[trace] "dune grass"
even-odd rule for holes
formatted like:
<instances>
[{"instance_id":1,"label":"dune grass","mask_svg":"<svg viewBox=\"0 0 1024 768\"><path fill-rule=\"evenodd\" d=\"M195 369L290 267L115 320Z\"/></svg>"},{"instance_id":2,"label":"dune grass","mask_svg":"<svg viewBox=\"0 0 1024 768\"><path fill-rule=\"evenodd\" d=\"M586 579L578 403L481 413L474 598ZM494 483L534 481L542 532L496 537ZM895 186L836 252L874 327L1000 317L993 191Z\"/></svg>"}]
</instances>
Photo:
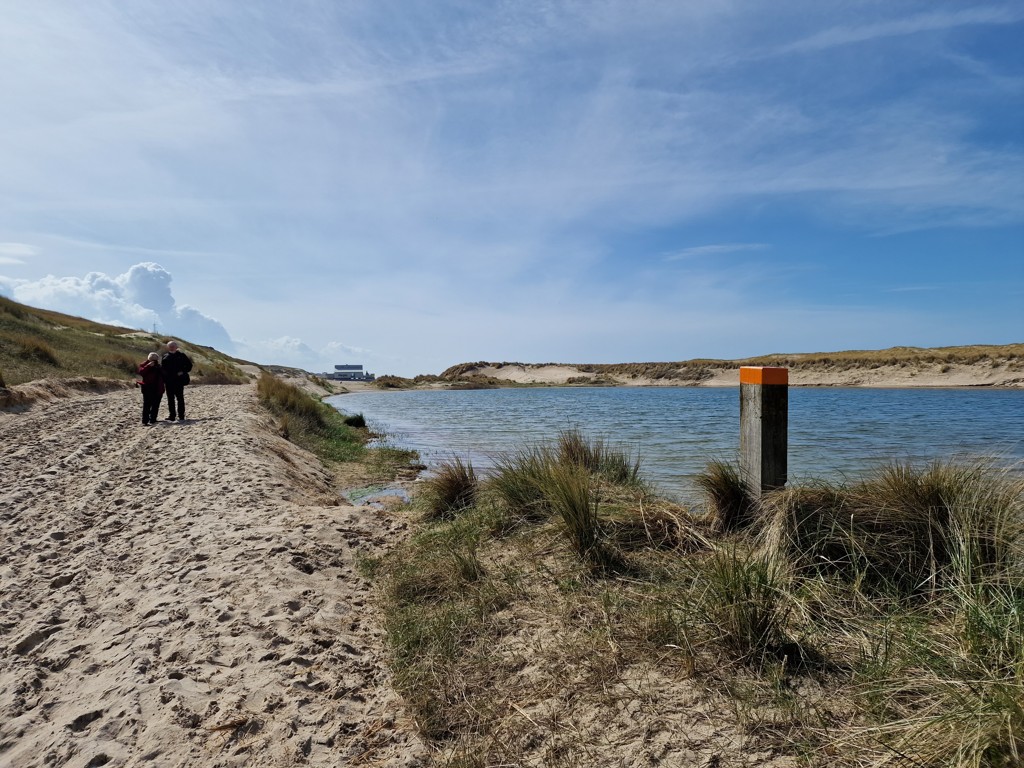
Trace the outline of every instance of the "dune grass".
<instances>
[{"instance_id":1,"label":"dune grass","mask_svg":"<svg viewBox=\"0 0 1024 768\"><path fill-rule=\"evenodd\" d=\"M298 388L264 371L257 382L257 393L260 400L279 420L281 435L327 461L353 461L363 455L367 436L346 425L340 413Z\"/></svg>"},{"instance_id":2,"label":"dune grass","mask_svg":"<svg viewBox=\"0 0 1024 768\"><path fill-rule=\"evenodd\" d=\"M583 373L601 378L642 379L688 385L698 384L724 370L734 370L741 365L785 366L794 372L805 371L876 369L884 366L911 369L931 368L938 372L947 373L955 366L970 366L979 365L1004 366L1011 371L1024 371L1024 343L1001 345L974 345L930 348L896 347L879 350L853 350L791 354L771 354L738 360L700 359L672 362L644 362L604 364L570 363L527 364L511 362L498 363L481 361L451 366L440 375L443 380L450 381L473 378L482 369L493 367L499 369L507 365L531 367L570 365Z\"/></svg>"},{"instance_id":3,"label":"dune grass","mask_svg":"<svg viewBox=\"0 0 1024 768\"><path fill-rule=\"evenodd\" d=\"M45 378L67 379L80 377L126 379L133 378L138 364L151 352L160 349L167 338L116 326L111 326L56 312L34 308L0 297L0 362L8 387ZM186 351L196 364L192 374L193 383L240 383L247 380L234 359L212 348L186 343Z\"/></svg>"},{"instance_id":4,"label":"dune grass","mask_svg":"<svg viewBox=\"0 0 1024 768\"><path fill-rule=\"evenodd\" d=\"M739 468L735 463L719 460L713 460L707 464L705 468L695 479L696 487L705 495L710 520L713 527L721 533L740 531L753 525L755 512L755 503L741 477Z\"/></svg>"},{"instance_id":5,"label":"dune grass","mask_svg":"<svg viewBox=\"0 0 1024 768\"><path fill-rule=\"evenodd\" d=\"M430 519L443 519L452 517L475 503L478 489L476 474L471 462L463 463L459 457L444 461L424 482L424 491L421 497L426 517Z\"/></svg>"},{"instance_id":6,"label":"dune grass","mask_svg":"<svg viewBox=\"0 0 1024 768\"><path fill-rule=\"evenodd\" d=\"M766 749L812 766L864 766L903 760L908 765L978 768L1020 764L1024 726L1024 487L1021 475L985 462L943 462L922 466L890 464L851 484L820 481L770 494L762 503L720 515L715 506L736 492L735 473L710 471L708 517L656 498L631 472L612 483L589 457L610 446L565 433L549 443L504 455L458 515L429 520L411 542L377 564L396 681L439 765L621 764L614 735L586 727L636 700L642 712L676 711L695 690L702 690L700 709L742 737L735 754ZM653 688L635 688L635 679L665 679ZM523 716L524 702L537 702L529 720ZM580 763L564 762L567 754L582 755Z\"/></svg>"}]
</instances>

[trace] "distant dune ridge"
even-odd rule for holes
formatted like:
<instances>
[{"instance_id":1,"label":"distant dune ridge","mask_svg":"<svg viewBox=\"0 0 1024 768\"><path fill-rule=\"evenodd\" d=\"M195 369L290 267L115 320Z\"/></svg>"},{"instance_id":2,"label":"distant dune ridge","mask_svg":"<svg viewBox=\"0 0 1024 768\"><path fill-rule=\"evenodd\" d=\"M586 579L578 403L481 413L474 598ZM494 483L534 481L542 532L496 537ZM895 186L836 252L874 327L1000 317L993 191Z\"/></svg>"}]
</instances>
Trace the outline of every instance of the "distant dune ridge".
<instances>
[{"instance_id":1,"label":"distant dune ridge","mask_svg":"<svg viewBox=\"0 0 1024 768\"><path fill-rule=\"evenodd\" d=\"M641 386L738 386L738 367L750 365L781 366L790 369L790 384L797 386L937 387L979 386L994 387L1024 387L1024 344L929 348L895 347L883 350L849 351L826 353L775 354L739 360L700 359L678 362L656 362L609 364L589 364L494 362L464 363L450 367L439 376L441 381L477 380L511 384Z\"/></svg>"},{"instance_id":2,"label":"distant dune ridge","mask_svg":"<svg viewBox=\"0 0 1024 768\"><path fill-rule=\"evenodd\" d=\"M427 374L409 378L383 375L373 383L310 381L319 394L360 389L478 387L532 385L575 386L738 386L738 368L746 364L789 367L792 386L945 387L1024 387L1024 342L1005 345L978 345L934 348L896 347L880 350L776 354L738 360L700 359L676 362L648 362L605 364L568 363L470 362L451 366L439 375ZM168 336L96 323L85 319L35 308L0 297L0 409L54 396L53 388L15 386L43 380L56 380L71 390L110 389L112 379L132 384L138 362L155 349L160 349ZM240 383L250 379L257 368L248 362L183 339L196 365L192 375L195 383ZM309 373L299 369L276 366L262 366L278 375L306 383Z\"/></svg>"}]
</instances>

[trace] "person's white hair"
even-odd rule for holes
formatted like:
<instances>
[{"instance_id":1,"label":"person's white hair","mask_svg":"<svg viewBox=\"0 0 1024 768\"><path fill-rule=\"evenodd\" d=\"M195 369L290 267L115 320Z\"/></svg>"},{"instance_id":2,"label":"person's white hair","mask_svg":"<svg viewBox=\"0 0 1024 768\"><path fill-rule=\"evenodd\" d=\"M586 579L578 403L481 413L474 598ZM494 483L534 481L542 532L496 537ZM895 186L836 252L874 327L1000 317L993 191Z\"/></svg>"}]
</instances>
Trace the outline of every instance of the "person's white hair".
<instances>
[{"instance_id":1,"label":"person's white hair","mask_svg":"<svg viewBox=\"0 0 1024 768\"><path fill-rule=\"evenodd\" d=\"M166 345L169 350L173 351L177 349L179 345L176 341L172 340L169 340Z\"/></svg>"},{"instance_id":2,"label":"person's white hair","mask_svg":"<svg viewBox=\"0 0 1024 768\"><path fill-rule=\"evenodd\" d=\"M154 352L152 352L148 354L147 359L151 361L159 361L160 357L158 353Z\"/></svg>"}]
</instances>

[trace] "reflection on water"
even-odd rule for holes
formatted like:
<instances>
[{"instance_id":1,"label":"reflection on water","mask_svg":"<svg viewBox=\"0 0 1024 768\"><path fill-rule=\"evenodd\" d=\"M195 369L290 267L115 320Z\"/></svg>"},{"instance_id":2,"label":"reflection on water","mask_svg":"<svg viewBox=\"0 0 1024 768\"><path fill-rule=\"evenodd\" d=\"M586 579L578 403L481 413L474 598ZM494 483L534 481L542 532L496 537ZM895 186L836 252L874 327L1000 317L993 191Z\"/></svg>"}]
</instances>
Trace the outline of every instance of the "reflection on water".
<instances>
[{"instance_id":1,"label":"reflection on water","mask_svg":"<svg viewBox=\"0 0 1024 768\"><path fill-rule=\"evenodd\" d=\"M734 459L738 448L739 393L737 388L545 388L448 391L366 392L337 396L327 401L347 413L362 412L373 429L388 433L390 443L419 451L424 462L431 466L454 455L471 460L476 468L487 469L498 454L552 438L561 428L578 427L591 436L603 437L639 455L644 475L666 493L676 497L690 496L692 478L710 458ZM893 460L919 461L956 456L995 456L1008 463L1024 460L1024 390L790 388L789 471L791 480L853 476L870 467Z\"/></svg>"}]
</instances>

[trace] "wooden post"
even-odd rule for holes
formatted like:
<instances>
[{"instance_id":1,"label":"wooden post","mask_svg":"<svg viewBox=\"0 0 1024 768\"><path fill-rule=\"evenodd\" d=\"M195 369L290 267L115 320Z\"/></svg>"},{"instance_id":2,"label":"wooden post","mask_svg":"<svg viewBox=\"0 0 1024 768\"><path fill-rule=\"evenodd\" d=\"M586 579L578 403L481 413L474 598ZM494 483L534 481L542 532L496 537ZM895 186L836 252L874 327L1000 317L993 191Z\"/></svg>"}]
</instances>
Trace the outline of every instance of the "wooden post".
<instances>
[{"instance_id":1,"label":"wooden post","mask_svg":"<svg viewBox=\"0 0 1024 768\"><path fill-rule=\"evenodd\" d=\"M753 498L760 498L763 492L784 487L787 481L788 415L788 369L777 367L740 367L740 473Z\"/></svg>"}]
</instances>

